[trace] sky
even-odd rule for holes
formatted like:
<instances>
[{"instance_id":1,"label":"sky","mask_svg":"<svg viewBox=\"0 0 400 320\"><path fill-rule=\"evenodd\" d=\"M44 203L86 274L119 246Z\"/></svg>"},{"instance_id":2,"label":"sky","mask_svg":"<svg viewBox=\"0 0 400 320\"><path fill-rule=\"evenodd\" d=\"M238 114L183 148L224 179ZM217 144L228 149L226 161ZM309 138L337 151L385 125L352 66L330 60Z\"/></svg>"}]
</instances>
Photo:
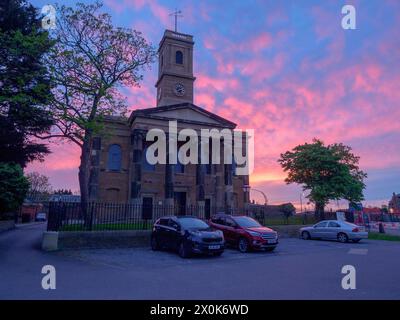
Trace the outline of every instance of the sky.
<instances>
[{"instance_id":1,"label":"sky","mask_svg":"<svg viewBox=\"0 0 400 320\"><path fill-rule=\"evenodd\" d=\"M284 183L285 174L277 162L280 154L300 144L319 138L327 144L341 142L352 147L355 154L360 156L360 167L368 174L364 205L381 205L387 203L393 192L400 193L400 0L320 1L296 0L269 1L265 0L213 0L191 1L133 0L104 0L104 11L111 14L114 25L140 30L148 41L157 47L165 29L173 29L174 21L170 14L176 8L182 10L183 16L178 23L178 31L194 35L195 104L237 123L239 128L255 129L255 169L250 179L251 187L265 191L270 203L292 202L299 205L302 191L300 186ZM51 144L52 154L42 163L31 163L26 171L38 171L48 176L54 188L68 188L78 190L77 170L80 152L74 145L67 143ZM156 102L155 84L157 75L156 62L144 75L140 88L127 88L124 92L130 109L154 107ZM341 25L342 16L341 10L344 4L352 4L356 10L356 30L344 30ZM37 8L52 2L47 1L31 1ZM347 205L341 202L330 204L333 208ZM252 192L254 199L261 202L260 194ZM58 2L73 6L75 1Z\"/></svg>"}]
</instances>

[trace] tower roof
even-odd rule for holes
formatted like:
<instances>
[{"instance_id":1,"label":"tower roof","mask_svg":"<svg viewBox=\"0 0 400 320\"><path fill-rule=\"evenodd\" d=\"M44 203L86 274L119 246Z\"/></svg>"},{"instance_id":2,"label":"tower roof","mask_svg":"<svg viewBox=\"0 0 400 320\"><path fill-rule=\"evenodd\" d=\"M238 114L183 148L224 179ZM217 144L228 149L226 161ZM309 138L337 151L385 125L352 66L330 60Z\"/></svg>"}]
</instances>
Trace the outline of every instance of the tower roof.
<instances>
[{"instance_id":1,"label":"tower roof","mask_svg":"<svg viewBox=\"0 0 400 320\"><path fill-rule=\"evenodd\" d=\"M193 36L191 35L173 31L171 30L166 29L162 38L160 41L158 51L159 53L161 48L165 40L168 38L173 40L185 42L189 44L194 45Z\"/></svg>"}]
</instances>

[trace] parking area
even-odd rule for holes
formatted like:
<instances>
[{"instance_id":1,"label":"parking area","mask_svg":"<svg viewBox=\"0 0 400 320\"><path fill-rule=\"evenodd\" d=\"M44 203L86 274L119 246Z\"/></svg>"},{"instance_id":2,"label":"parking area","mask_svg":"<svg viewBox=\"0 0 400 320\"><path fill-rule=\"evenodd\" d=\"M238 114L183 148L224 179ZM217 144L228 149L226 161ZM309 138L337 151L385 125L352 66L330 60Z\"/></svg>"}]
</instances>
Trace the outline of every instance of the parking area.
<instances>
[{"instance_id":1,"label":"parking area","mask_svg":"<svg viewBox=\"0 0 400 320\"><path fill-rule=\"evenodd\" d=\"M14 250L0 251L0 273L2 277L0 284L0 298L77 299L97 298L108 299L400 299L400 246L398 242L364 240L359 243L341 243L329 241L307 241L293 238L281 240L275 252L264 252L242 253L228 248L221 257L199 257L183 259L174 253L162 251L154 252L149 248L72 250L49 253L41 252L37 246L27 245L27 241L40 240L41 228L32 226L27 230L17 230L0 236L0 248L4 248L6 241L13 244ZM41 267L46 264L54 265L57 271L57 290L46 291L41 288ZM344 290L340 284L344 276L341 272L343 265L353 265L356 270L356 290Z\"/></svg>"}]
</instances>

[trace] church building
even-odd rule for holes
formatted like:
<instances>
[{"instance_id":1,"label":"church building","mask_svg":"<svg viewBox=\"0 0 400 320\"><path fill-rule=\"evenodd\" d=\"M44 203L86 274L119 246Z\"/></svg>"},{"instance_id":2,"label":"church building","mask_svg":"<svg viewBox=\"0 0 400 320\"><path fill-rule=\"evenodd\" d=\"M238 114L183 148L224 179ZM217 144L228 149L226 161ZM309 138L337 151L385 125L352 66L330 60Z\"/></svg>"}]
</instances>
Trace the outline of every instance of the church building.
<instances>
[{"instance_id":1,"label":"church building","mask_svg":"<svg viewBox=\"0 0 400 320\"><path fill-rule=\"evenodd\" d=\"M156 107L134 110L128 119L121 117L111 117L105 120L106 133L99 137L95 137L92 142L90 192L90 199L97 201L140 204L152 208L156 206L173 206L176 214L187 214L187 208L191 206L202 206L206 216L223 210L240 212L249 201L248 176L235 174L234 164L159 164L151 165L144 156L150 143L146 141L146 133L153 128L159 128L168 132L169 121L177 121L178 130L189 127L199 133L201 129L234 129L236 124L194 104L194 87L196 78L193 74L193 36L177 32L166 30L160 42L158 52L158 79L155 85L157 89Z\"/></svg>"}]
</instances>

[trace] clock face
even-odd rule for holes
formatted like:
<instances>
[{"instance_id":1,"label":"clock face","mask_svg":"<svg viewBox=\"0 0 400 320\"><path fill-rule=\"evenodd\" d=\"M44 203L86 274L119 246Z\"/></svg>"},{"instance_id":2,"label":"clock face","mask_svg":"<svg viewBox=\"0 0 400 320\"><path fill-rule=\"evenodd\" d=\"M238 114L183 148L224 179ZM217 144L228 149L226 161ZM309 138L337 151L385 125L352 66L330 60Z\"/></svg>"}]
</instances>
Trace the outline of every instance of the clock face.
<instances>
[{"instance_id":1,"label":"clock face","mask_svg":"<svg viewBox=\"0 0 400 320\"><path fill-rule=\"evenodd\" d=\"M185 94L185 88L183 84L179 83L177 83L176 85L175 83L174 89L174 93L178 96L184 96Z\"/></svg>"}]
</instances>

